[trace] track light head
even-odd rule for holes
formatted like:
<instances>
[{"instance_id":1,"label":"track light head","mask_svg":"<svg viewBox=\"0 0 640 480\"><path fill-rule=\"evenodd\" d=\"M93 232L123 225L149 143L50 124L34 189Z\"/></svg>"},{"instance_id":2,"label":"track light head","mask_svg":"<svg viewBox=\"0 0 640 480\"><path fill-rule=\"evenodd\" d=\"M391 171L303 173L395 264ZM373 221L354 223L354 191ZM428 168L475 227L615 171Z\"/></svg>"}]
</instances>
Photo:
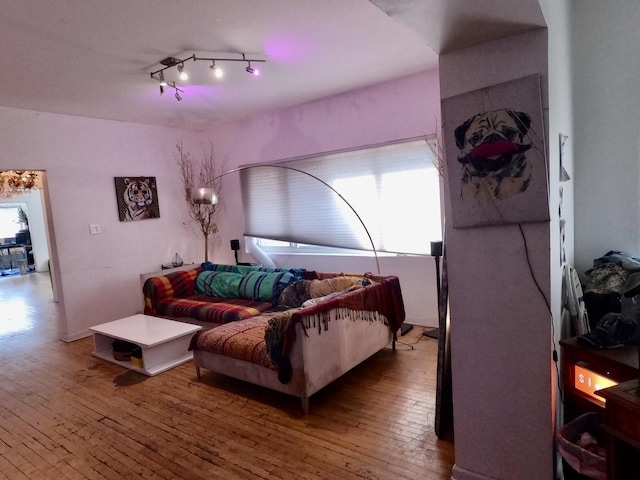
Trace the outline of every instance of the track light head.
<instances>
[{"instance_id":1,"label":"track light head","mask_svg":"<svg viewBox=\"0 0 640 480\"><path fill-rule=\"evenodd\" d=\"M260 73L259 69L251 67L251 63L252 62L248 61L248 65L245 70L249 73L255 76L259 76L260 74Z\"/></svg>"},{"instance_id":2,"label":"track light head","mask_svg":"<svg viewBox=\"0 0 640 480\"><path fill-rule=\"evenodd\" d=\"M163 95L164 93L164 87L161 83L160 85L160 95Z\"/></svg>"},{"instance_id":3,"label":"track light head","mask_svg":"<svg viewBox=\"0 0 640 480\"><path fill-rule=\"evenodd\" d=\"M179 76L180 80L186 81L189 78L187 73L184 70L184 66L185 65L181 64L177 66L177 69L179 73Z\"/></svg>"},{"instance_id":4,"label":"track light head","mask_svg":"<svg viewBox=\"0 0 640 480\"><path fill-rule=\"evenodd\" d=\"M223 74L223 72L221 68L215 65L215 61L213 61L211 66L209 68L211 69L212 73L215 78L222 78Z\"/></svg>"},{"instance_id":5,"label":"track light head","mask_svg":"<svg viewBox=\"0 0 640 480\"><path fill-rule=\"evenodd\" d=\"M159 73L159 78L158 78L160 82L160 86L162 87L167 86L167 83L164 77L164 73L165 72L161 71Z\"/></svg>"}]
</instances>

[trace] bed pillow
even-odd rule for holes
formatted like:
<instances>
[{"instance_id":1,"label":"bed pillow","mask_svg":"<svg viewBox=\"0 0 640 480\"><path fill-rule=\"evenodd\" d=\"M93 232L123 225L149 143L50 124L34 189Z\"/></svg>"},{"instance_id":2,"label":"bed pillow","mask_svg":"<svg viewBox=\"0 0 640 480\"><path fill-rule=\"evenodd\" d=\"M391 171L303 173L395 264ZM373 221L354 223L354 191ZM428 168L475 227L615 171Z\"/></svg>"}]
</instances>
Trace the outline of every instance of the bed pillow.
<instances>
[{"instance_id":1,"label":"bed pillow","mask_svg":"<svg viewBox=\"0 0 640 480\"><path fill-rule=\"evenodd\" d=\"M269 301L273 302L278 299L282 291L297 278L290 272L267 272L253 271L245 274L242 279L239 286L239 297L242 298L257 301Z\"/></svg>"},{"instance_id":2,"label":"bed pillow","mask_svg":"<svg viewBox=\"0 0 640 480\"><path fill-rule=\"evenodd\" d=\"M200 294L228 298L239 298L239 287L243 278L242 274L231 272L202 271L196 279L195 291Z\"/></svg>"}]
</instances>

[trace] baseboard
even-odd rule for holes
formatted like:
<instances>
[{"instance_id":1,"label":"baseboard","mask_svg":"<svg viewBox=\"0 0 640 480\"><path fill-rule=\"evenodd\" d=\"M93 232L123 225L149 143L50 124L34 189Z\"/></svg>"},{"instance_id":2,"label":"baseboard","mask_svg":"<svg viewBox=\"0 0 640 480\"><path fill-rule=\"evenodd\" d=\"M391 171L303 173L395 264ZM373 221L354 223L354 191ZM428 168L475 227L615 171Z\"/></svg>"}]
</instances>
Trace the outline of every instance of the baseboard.
<instances>
[{"instance_id":1,"label":"baseboard","mask_svg":"<svg viewBox=\"0 0 640 480\"><path fill-rule=\"evenodd\" d=\"M415 327L434 328L438 328L438 318L421 318L406 316L404 323L408 323L413 325Z\"/></svg>"},{"instance_id":2,"label":"baseboard","mask_svg":"<svg viewBox=\"0 0 640 480\"><path fill-rule=\"evenodd\" d=\"M452 472L451 480L500 480L498 479L474 472L468 470L460 467L454 464Z\"/></svg>"},{"instance_id":3,"label":"baseboard","mask_svg":"<svg viewBox=\"0 0 640 480\"><path fill-rule=\"evenodd\" d=\"M66 343L74 342L74 341L91 336L92 334L89 330L85 330L85 331L71 335L63 335L59 337L60 340Z\"/></svg>"}]
</instances>

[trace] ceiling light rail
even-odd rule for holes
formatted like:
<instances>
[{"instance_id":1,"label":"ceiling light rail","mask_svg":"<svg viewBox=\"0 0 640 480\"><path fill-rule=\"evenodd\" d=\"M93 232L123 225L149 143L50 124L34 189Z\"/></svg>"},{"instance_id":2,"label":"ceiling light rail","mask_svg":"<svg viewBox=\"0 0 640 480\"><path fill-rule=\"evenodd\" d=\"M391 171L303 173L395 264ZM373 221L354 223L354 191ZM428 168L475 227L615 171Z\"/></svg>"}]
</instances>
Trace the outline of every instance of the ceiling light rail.
<instances>
[{"instance_id":1,"label":"ceiling light rail","mask_svg":"<svg viewBox=\"0 0 640 480\"><path fill-rule=\"evenodd\" d=\"M192 61L202 61L211 62L210 68L214 77L220 79L223 75L223 70L218 64L222 62L243 62L247 64L245 71L254 76L260 76L260 70L251 64L254 63L266 63L266 59L247 58L245 54L241 53L242 58L224 57L200 57L195 54L183 59L179 59L174 57L167 57L160 62L164 67L150 73L150 77L160 82L160 95L164 94L165 87L169 87L175 89L175 96L178 101L182 100L180 93L184 93L184 90L178 87L175 82L169 82L165 80L164 72L168 69L172 68L176 68L180 80L185 81L188 79L188 74L185 70L185 62Z\"/></svg>"}]
</instances>

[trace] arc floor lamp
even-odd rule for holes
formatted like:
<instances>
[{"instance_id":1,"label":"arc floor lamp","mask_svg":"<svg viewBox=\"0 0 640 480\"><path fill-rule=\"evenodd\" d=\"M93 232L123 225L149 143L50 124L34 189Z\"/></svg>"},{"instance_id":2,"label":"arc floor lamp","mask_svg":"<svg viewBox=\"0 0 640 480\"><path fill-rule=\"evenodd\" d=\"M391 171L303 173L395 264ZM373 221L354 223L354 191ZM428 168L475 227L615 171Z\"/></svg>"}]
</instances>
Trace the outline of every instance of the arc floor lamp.
<instances>
[{"instance_id":1,"label":"arc floor lamp","mask_svg":"<svg viewBox=\"0 0 640 480\"><path fill-rule=\"evenodd\" d=\"M353 206L334 188L329 184L320 178L306 171L285 165L264 163L237 167L217 175L202 185L192 190L191 195L191 201L197 204L217 204L218 200L218 196L213 187L209 186L219 179L230 174L247 170L259 168L274 168L292 171L308 176L324 185L337 195L349 208L354 214L363 228L367 236L374 254L378 276L380 272L379 260L376 248L372 238L363 220Z\"/></svg>"}]
</instances>

